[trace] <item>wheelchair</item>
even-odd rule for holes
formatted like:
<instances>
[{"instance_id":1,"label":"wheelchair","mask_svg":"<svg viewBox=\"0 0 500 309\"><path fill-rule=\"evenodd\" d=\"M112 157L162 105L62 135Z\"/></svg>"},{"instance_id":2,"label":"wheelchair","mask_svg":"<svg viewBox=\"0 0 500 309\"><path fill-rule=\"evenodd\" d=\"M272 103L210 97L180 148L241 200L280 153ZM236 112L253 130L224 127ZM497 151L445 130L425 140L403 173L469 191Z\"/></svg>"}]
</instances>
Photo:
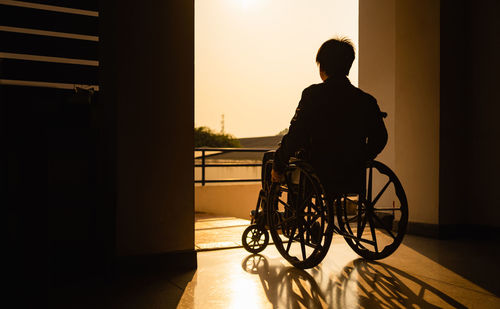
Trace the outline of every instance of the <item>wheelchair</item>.
<instances>
[{"instance_id":1,"label":"wheelchair","mask_svg":"<svg viewBox=\"0 0 500 309\"><path fill-rule=\"evenodd\" d=\"M385 258L392 254L402 242L408 224L408 207L405 192L399 180L390 168L378 161L373 160L366 163L366 182L360 192L338 194L333 197L328 197L318 177L309 163L304 159L292 158L284 174L284 180L280 183L271 183L271 172L274 153L270 152L264 154L262 166L262 188L259 193L256 208L251 211L251 225L244 230L242 237L242 243L247 252L257 254L266 248L271 238L279 253L292 265L301 269L312 268L319 264L327 254L334 232L342 236L350 247L360 256L369 260L376 260Z\"/></svg>"}]
</instances>

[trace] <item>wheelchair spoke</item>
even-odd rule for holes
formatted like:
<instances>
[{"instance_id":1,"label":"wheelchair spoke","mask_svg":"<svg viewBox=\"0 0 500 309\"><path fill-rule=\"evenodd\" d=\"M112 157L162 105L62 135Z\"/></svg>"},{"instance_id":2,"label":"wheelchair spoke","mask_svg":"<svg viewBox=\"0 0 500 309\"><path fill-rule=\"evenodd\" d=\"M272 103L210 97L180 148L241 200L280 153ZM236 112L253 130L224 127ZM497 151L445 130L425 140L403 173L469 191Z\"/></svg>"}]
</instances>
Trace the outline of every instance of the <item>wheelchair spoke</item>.
<instances>
[{"instance_id":1,"label":"wheelchair spoke","mask_svg":"<svg viewBox=\"0 0 500 309\"><path fill-rule=\"evenodd\" d=\"M290 235L287 246L286 251L288 254L290 249L294 238L295 232L297 228L295 227L294 226L292 233Z\"/></svg>"},{"instance_id":2,"label":"wheelchair spoke","mask_svg":"<svg viewBox=\"0 0 500 309\"><path fill-rule=\"evenodd\" d=\"M352 191L351 193L335 196L335 214L339 227L333 231L343 236L349 246L358 254L364 258L371 260L383 259L393 253L399 246L407 229L408 217L408 204L404 190L398 178L390 168L381 162L373 160L368 162L363 172L364 176L362 186L358 192Z\"/></svg>"},{"instance_id":3,"label":"wheelchair spoke","mask_svg":"<svg viewBox=\"0 0 500 309\"><path fill-rule=\"evenodd\" d=\"M378 247L376 238L376 234L373 222L373 220L370 215L369 219L370 223L370 229L372 237L372 239L374 243L374 248L376 253L378 253Z\"/></svg>"},{"instance_id":4,"label":"wheelchair spoke","mask_svg":"<svg viewBox=\"0 0 500 309\"><path fill-rule=\"evenodd\" d=\"M371 166L369 169L368 183L367 190L367 200L369 203L372 199L372 192L373 174L373 169Z\"/></svg>"},{"instance_id":5,"label":"wheelchair spoke","mask_svg":"<svg viewBox=\"0 0 500 309\"><path fill-rule=\"evenodd\" d=\"M341 207L341 210L338 212L344 212L340 215L347 220L348 216L347 214L347 210L346 203L344 203L344 207ZM347 233L352 234L352 230L349 223L348 222L344 222L343 227L346 231ZM341 201L337 199L335 202L336 206L338 207L341 205L342 201ZM359 227L359 223L358 221L358 225ZM359 217L360 216L356 217L359 218ZM359 219L358 220L359 222Z\"/></svg>"},{"instance_id":6,"label":"wheelchair spoke","mask_svg":"<svg viewBox=\"0 0 500 309\"><path fill-rule=\"evenodd\" d=\"M306 238L305 245L314 249L318 249L320 250L323 248L319 243L317 244L312 243L310 237L312 234L311 228L312 224L305 223L307 224L303 226L306 233ZM320 236L324 236L325 235L322 231ZM311 222L314 223L314 222L315 221Z\"/></svg>"},{"instance_id":7,"label":"wheelchair spoke","mask_svg":"<svg viewBox=\"0 0 500 309\"><path fill-rule=\"evenodd\" d=\"M298 189L297 193L295 206L297 211L303 207L304 206L303 204L305 200L302 199L302 197L304 193L304 177L302 171L301 171L299 175L299 180ZM299 206L300 204L300 208Z\"/></svg>"},{"instance_id":8,"label":"wheelchair spoke","mask_svg":"<svg viewBox=\"0 0 500 309\"><path fill-rule=\"evenodd\" d=\"M348 219L346 215L346 221L348 223L350 223L356 220L362 215L365 213L365 210L360 207L358 207L358 213L354 216L350 218L349 217Z\"/></svg>"},{"instance_id":9,"label":"wheelchair spoke","mask_svg":"<svg viewBox=\"0 0 500 309\"><path fill-rule=\"evenodd\" d=\"M304 216L307 216L308 220L307 221L308 224L310 224L315 221L320 217L321 217L322 212L316 210L311 207L311 209L306 212L304 212Z\"/></svg>"},{"instance_id":10,"label":"wheelchair spoke","mask_svg":"<svg viewBox=\"0 0 500 309\"><path fill-rule=\"evenodd\" d=\"M346 220L346 223L350 223L356 220L360 217L360 214L359 214L355 215L355 216L351 218Z\"/></svg>"},{"instance_id":11,"label":"wheelchair spoke","mask_svg":"<svg viewBox=\"0 0 500 309\"><path fill-rule=\"evenodd\" d=\"M309 223L308 219L307 219L303 228L304 228L305 233L306 237L305 236L305 241L308 242L310 241L311 233L310 228L309 230L306 226L310 225L309 224Z\"/></svg>"},{"instance_id":12,"label":"wheelchair spoke","mask_svg":"<svg viewBox=\"0 0 500 309\"><path fill-rule=\"evenodd\" d=\"M357 237L360 238L361 238L362 235L367 222L367 216L366 214L360 218L362 220L358 220Z\"/></svg>"},{"instance_id":13,"label":"wheelchair spoke","mask_svg":"<svg viewBox=\"0 0 500 309\"><path fill-rule=\"evenodd\" d=\"M306 259L306 255L305 242L303 235L303 231L301 232L299 232L300 238L300 242L302 255L304 260Z\"/></svg>"},{"instance_id":14,"label":"wheelchair spoke","mask_svg":"<svg viewBox=\"0 0 500 309\"><path fill-rule=\"evenodd\" d=\"M307 222L307 228L309 229L312 225L313 223L314 225L314 221L315 223L317 219L320 218L321 215L319 214L315 214L311 221L309 222Z\"/></svg>"},{"instance_id":15,"label":"wheelchair spoke","mask_svg":"<svg viewBox=\"0 0 500 309\"><path fill-rule=\"evenodd\" d=\"M278 199L278 202L282 204L285 208L285 209L290 211L294 213L295 213L295 210L292 208L294 207L292 207L280 199Z\"/></svg>"},{"instance_id":16,"label":"wheelchair spoke","mask_svg":"<svg viewBox=\"0 0 500 309\"><path fill-rule=\"evenodd\" d=\"M335 212L330 200L326 200L324 191L312 167L306 161L298 160L289 166L285 172L286 180L282 188L273 186L269 194L268 206L265 213L268 220L269 232L279 253L291 264L301 269L312 267L320 262L325 256L332 240L332 236L335 225Z\"/></svg>"},{"instance_id":17,"label":"wheelchair spoke","mask_svg":"<svg viewBox=\"0 0 500 309\"><path fill-rule=\"evenodd\" d=\"M313 213L320 213L324 212L325 207L322 207L322 202L317 200L316 203L312 203L310 200L308 207L311 208L307 211L312 214ZM307 214L307 213L308 212L304 213Z\"/></svg>"},{"instance_id":18,"label":"wheelchair spoke","mask_svg":"<svg viewBox=\"0 0 500 309\"><path fill-rule=\"evenodd\" d=\"M319 213L319 212L304 212L304 216L316 216L316 220L318 216L320 216ZM310 219L314 220L313 218Z\"/></svg>"},{"instance_id":19,"label":"wheelchair spoke","mask_svg":"<svg viewBox=\"0 0 500 309\"><path fill-rule=\"evenodd\" d=\"M322 246L318 244L318 245L308 242L306 242L305 245L314 249L322 250L320 249L324 248Z\"/></svg>"},{"instance_id":20,"label":"wheelchair spoke","mask_svg":"<svg viewBox=\"0 0 500 309\"><path fill-rule=\"evenodd\" d=\"M306 197L308 198L306 198L299 203L296 204L301 206L300 207L296 209L301 209L307 207L305 206L309 206L310 207L309 203L311 198L312 198L313 193L311 193Z\"/></svg>"},{"instance_id":21,"label":"wheelchair spoke","mask_svg":"<svg viewBox=\"0 0 500 309\"><path fill-rule=\"evenodd\" d=\"M311 222L311 214L310 216L311 210L311 203L308 202L307 204L306 224L309 226ZM308 227L306 235L306 241L309 242L310 240L311 232Z\"/></svg>"},{"instance_id":22,"label":"wheelchair spoke","mask_svg":"<svg viewBox=\"0 0 500 309\"><path fill-rule=\"evenodd\" d=\"M315 201L310 201L311 207L313 209L318 212L323 212L326 207L326 201L323 197L319 196L315 196Z\"/></svg>"},{"instance_id":23,"label":"wheelchair spoke","mask_svg":"<svg viewBox=\"0 0 500 309\"><path fill-rule=\"evenodd\" d=\"M291 221L293 221L297 218L294 216L287 218L283 220L275 225L277 227L282 226L282 225Z\"/></svg>"},{"instance_id":24,"label":"wheelchair spoke","mask_svg":"<svg viewBox=\"0 0 500 309\"><path fill-rule=\"evenodd\" d=\"M251 239L248 243L249 246L254 248L259 246L259 243L261 239L261 236L265 233L257 229L257 231L252 231L252 237L246 237ZM256 236L255 238L254 240L254 236Z\"/></svg>"},{"instance_id":25,"label":"wheelchair spoke","mask_svg":"<svg viewBox=\"0 0 500 309\"><path fill-rule=\"evenodd\" d=\"M389 178L389 181L388 181L377 195L373 201L372 204L372 206L376 206L375 205L379 199L385 191L389 185L390 185L392 181Z\"/></svg>"},{"instance_id":26,"label":"wheelchair spoke","mask_svg":"<svg viewBox=\"0 0 500 309\"><path fill-rule=\"evenodd\" d=\"M305 222L305 224L303 226L303 230L306 234L306 241L309 241L309 235L311 235L311 229L310 231L311 226L309 222Z\"/></svg>"},{"instance_id":27,"label":"wheelchair spoke","mask_svg":"<svg viewBox=\"0 0 500 309\"><path fill-rule=\"evenodd\" d=\"M383 228L385 230L386 230L393 239L397 239L396 238L390 230L388 229L387 228L380 218L375 214L373 214L374 217L379 223Z\"/></svg>"},{"instance_id":28,"label":"wheelchair spoke","mask_svg":"<svg viewBox=\"0 0 500 309\"><path fill-rule=\"evenodd\" d=\"M361 203L358 203L357 206L358 211L357 218L357 237L360 238L364 229L366 222L366 213L363 217L361 212L362 208L361 207ZM346 203L345 204L344 211L346 214L347 210Z\"/></svg>"}]
</instances>

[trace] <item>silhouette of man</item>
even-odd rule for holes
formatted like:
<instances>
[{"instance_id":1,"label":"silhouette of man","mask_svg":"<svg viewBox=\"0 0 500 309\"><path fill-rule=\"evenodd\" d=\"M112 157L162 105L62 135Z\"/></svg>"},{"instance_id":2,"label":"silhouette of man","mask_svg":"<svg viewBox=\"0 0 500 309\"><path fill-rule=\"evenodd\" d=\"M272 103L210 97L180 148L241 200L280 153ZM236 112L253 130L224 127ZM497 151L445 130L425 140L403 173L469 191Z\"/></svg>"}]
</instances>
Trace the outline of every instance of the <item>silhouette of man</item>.
<instances>
[{"instance_id":1,"label":"silhouette of man","mask_svg":"<svg viewBox=\"0 0 500 309\"><path fill-rule=\"evenodd\" d=\"M280 147L276 150L271 177L273 182L279 182L291 157L299 150L305 149L310 162L328 193L358 193L365 181L365 171L366 161L375 158L383 149L387 142L387 133L383 120L383 116L374 97L353 86L347 77L355 57L354 47L350 40L344 38L328 40L322 44L317 53L316 60L323 83L311 85L304 90L294 116L291 121L288 133L283 136Z\"/></svg>"}]
</instances>

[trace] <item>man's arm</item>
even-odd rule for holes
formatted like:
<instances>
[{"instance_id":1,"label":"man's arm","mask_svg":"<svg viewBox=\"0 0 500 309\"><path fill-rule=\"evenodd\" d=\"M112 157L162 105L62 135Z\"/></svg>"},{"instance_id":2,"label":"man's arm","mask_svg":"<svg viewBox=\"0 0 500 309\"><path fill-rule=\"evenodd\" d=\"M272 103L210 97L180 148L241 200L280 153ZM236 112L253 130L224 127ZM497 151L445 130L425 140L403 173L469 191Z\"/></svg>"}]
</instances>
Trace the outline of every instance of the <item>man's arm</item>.
<instances>
[{"instance_id":1,"label":"man's arm","mask_svg":"<svg viewBox=\"0 0 500 309\"><path fill-rule=\"evenodd\" d=\"M274 158L273 169L273 181L278 181L280 175L282 175L288 164L289 158L298 150L305 145L308 139L308 124L311 117L310 94L307 87L302 93L302 96L294 116L291 121L288 133L283 136L280 147L276 151Z\"/></svg>"},{"instance_id":2,"label":"man's arm","mask_svg":"<svg viewBox=\"0 0 500 309\"><path fill-rule=\"evenodd\" d=\"M375 98L371 97L370 106L370 112L367 118L367 137L368 137L366 149L367 151L367 156L369 160L374 159L384 148L387 143L388 137L387 131L383 119L385 114L381 112L379 107Z\"/></svg>"}]
</instances>

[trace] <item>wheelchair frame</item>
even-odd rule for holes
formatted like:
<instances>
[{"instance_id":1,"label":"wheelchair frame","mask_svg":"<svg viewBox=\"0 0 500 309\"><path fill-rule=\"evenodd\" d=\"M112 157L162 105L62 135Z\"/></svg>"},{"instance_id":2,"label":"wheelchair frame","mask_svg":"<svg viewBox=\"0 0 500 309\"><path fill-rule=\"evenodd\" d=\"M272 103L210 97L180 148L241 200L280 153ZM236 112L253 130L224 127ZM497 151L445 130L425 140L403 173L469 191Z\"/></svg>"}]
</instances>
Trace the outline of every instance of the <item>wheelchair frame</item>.
<instances>
[{"instance_id":1,"label":"wheelchair frame","mask_svg":"<svg viewBox=\"0 0 500 309\"><path fill-rule=\"evenodd\" d=\"M293 160L287 169L284 184L271 183L269 178L272 160L263 161L262 172L262 186L255 209L251 214L251 224L242 234L242 242L245 249L252 253L258 253L265 249L269 243L269 232L280 254L294 266L300 268L311 268L320 263L327 254L334 233L343 236L349 246L358 254L366 259L375 260L387 257L398 248L406 232L408 217L408 207L405 192L399 180L389 167L378 161L367 161L366 185L360 193L352 194L340 194L333 198L327 200L325 192L318 178L309 164L303 160ZM386 208L375 207L391 185L398 203L396 208L394 199L392 207ZM373 196L373 186L374 172L387 177L387 181L377 195ZM291 246L294 241L300 245L297 255L290 252ZM300 201L301 191L301 180L304 185L303 193L304 199ZM367 226L372 239L368 239L364 233ZM285 192L287 197L287 202L280 199ZM299 181L291 179L296 176L298 170ZM278 211L281 204L284 211Z\"/></svg>"}]
</instances>

